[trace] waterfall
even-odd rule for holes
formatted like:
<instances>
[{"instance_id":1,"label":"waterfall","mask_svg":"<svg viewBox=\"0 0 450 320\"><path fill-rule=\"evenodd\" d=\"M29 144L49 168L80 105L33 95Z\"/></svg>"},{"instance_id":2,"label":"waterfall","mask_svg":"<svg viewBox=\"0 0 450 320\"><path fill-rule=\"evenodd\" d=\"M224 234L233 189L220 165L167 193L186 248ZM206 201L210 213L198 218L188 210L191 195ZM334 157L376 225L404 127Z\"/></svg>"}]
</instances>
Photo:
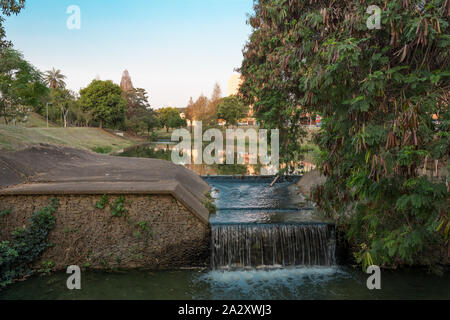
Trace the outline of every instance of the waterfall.
<instances>
[{"instance_id":1,"label":"waterfall","mask_svg":"<svg viewBox=\"0 0 450 320\"><path fill-rule=\"evenodd\" d=\"M212 226L212 269L264 268L274 267L307 266L317 265L324 266L330 266L335 264L335 241L334 228L327 224L217 224Z\"/></svg>"},{"instance_id":2,"label":"waterfall","mask_svg":"<svg viewBox=\"0 0 450 320\"><path fill-rule=\"evenodd\" d=\"M213 187L212 196L216 199L217 213L210 216L211 230L211 265L214 270L257 269L289 268L299 266L334 266L336 241L334 224L326 219L308 202L300 195L300 191L295 184L295 177L286 177L272 186L273 177L206 177L207 182Z\"/></svg>"}]
</instances>

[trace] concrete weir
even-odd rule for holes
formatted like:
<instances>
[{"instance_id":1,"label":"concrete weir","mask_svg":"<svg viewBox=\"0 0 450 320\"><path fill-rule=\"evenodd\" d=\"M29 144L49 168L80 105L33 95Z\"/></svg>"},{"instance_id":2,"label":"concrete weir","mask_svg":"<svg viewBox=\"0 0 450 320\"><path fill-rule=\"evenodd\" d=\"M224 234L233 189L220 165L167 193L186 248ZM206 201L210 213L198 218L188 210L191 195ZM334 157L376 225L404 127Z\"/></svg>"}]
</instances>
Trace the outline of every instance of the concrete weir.
<instances>
[{"instance_id":1,"label":"concrete weir","mask_svg":"<svg viewBox=\"0 0 450 320\"><path fill-rule=\"evenodd\" d=\"M49 237L52 246L45 251L36 267L43 261L53 261L56 269L63 269L69 265L78 265L95 269L130 268L167 269L185 267L200 267L209 265L210 228L208 211L203 204L206 199L205 194L211 187L196 174L183 167L162 160L113 157L69 148L42 145L15 152L0 152L0 210L7 210L11 212L0 217L0 240L8 240L15 229L27 226L33 213L41 207L47 206L51 198L58 198L60 206L55 214L56 224ZM127 214L121 217L113 216L111 210L116 202L122 200ZM101 209L95 207L105 194L109 203Z\"/></svg>"}]
</instances>

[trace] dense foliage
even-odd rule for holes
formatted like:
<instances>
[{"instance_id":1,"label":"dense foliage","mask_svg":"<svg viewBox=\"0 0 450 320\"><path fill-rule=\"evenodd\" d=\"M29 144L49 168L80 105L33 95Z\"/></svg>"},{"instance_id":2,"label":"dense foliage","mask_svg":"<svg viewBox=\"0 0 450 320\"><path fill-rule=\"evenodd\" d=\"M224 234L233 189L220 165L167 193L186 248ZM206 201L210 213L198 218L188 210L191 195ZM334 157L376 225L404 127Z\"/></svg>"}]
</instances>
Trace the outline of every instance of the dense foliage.
<instances>
[{"instance_id":1,"label":"dense foliage","mask_svg":"<svg viewBox=\"0 0 450 320\"><path fill-rule=\"evenodd\" d=\"M50 89L48 111L49 109L49 119L56 123L61 123L64 127L68 127L69 121L69 116L73 115L73 110L77 110L77 100L74 93L69 90L64 88L57 87ZM74 120L78 119L75 115Z\"/></svg>"},{"instance_id":2,"label":"dense foliage","mask_svg":"<svg viewBox=\"0 0 450 320\"><path fill-rule=\"evenodd\" d=\"M245 79L240 93L255 106L255 115L265 126L281 128L281 159L290 160L295 159L299 134L298 117L305 112L320 112L323 116L323 126L317 140L321 150L320 169L327 178L326 184L315 191L314 196L320 207L334 218L353 245L356 260L365 265L372 263L385 266L397 266L405 264L424 264L435 266L450 259L450 219L448 207L448 182L436 176L448 170L449 142L449 49L450 39L449 28L450 2L442 0L366 1L346 0L340 1L260 0L255 2L255 13L249 20L253 30L245 50L241 71ZM373 12L367 13L369 5L377 5L381 10L381 28L369 30L367 22Z\"/></svg>"},{"instance_id":3,"label":"dense foliage","mask_svg":"<svg viewBox=\"0 0 450 320\"><path fill-rule=\"evenodd\" d=\"M148 135L156 128L160 126L159 120L155 111L151 109L148 100L148 94L146 90L141 88L136 89L132 89L127 91L122 94L127 102L126 117L125 125L126 123L126 130L132 132L136 134L146 131Z\"/></svg>"},{"instance_id":4,"label":"dense foliage","mask_svg":"<svg viewBox=\"0 0 450 320\"><path fill-rule=\"evenodd\" d=\"M238 121L246 117L249 111L249 107L244 103L241 100L238 96L228 96L230 97L223 98L219 104L217 108L217 112L218 118L222 119L226 121L227 125L237 125Z\"/></svg>"},{"instance_id":5,"label":"dense foliage","mask_svg":"<svg viewBox=\"0 0 450 320\"><path fill-rule=\"evenodd\" d=\"M165 127L167 132L168 132L169 128L179 128L185 126L186 126L186 120L182 119L180 116L180 112L177 108L169 107L164 107L166 108L162 108L157 111L159 116L161 126Z\"/></svg>"},{"instance_id":6,"label":"dense foliage","mask_svg":"<svg viewBox=\"0 0 450 320\"><path fill-rule=\"evenodd\" d=\"M15 123L26 120L28 109L39 109L43 107L45 99L48 93L48 89L45 85L42 75L36 68L24 59L21 53L10 48L0 49L0 115L4 120L7 125L10 122Z\"/></svg>"},{"instance_id":7,"label":"dense foliage","mask_svg":"<svg viewBox=\"0 0 450 320\"><path fill-rule=\"evenodd\" d=\"M127 103L123 100L121 87L111 81L93 80L88 86L80 91L80 104L84 111L92 113L93 120L99 123L100 128L102 128L104 124L109 127L116 128L122 126L124 122Z\"/></svg>"},{"instance_id":8,"label":"dense foliage","mask_svg":"<svg viewBox=\"0 0 450 320\"><path fill-rule=\"evenodd\" d=\"M47 242L47 238L55 223L55 218L53 214L59 206L58 199L51 199L49 206L41 208L35 212L31 218L31 223L27 229L19 229L15 230L12 236L12 241L0 241L0 288L4 287L16 280L27 275L31 272L29 268L31 263L37 259L45 249L51 245Z\"/></svg>"}]
</instances>

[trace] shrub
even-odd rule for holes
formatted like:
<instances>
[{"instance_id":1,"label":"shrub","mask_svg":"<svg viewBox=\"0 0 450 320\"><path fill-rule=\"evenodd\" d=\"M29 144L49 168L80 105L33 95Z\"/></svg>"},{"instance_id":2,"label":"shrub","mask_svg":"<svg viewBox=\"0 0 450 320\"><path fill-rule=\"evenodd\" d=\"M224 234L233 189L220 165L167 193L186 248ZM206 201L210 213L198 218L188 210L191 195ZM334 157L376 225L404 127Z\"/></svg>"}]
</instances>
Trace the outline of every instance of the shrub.
<instances>
[{"instance_id":1,"label":"shrub","mask_svg":"<svg viewBox=\"0 0 450 320\"><path fill-rule=\"evenodd\" d=\"M128 210L124 208L125 197L123 196L119 196L111 205L111 212L112 216L117 217L125 217L128 212Z\"/></svg>"},{"instance_id":2,"label":"shrub","mask_svg":"<svg viewBox=\"0 0 450 320\"><path fill-rule=\"evenodd\" d=\"M103 147L96 147L92 149L95 153L106 154L107 154L111 153L112 149L112 147L110 146L107 146Z\"/></svg>"},{"instance_id":3,"label":"shrub","mask_svg":"<svg viewBox=\"0 0 450 320\"><path fill-rule=\"evenodd\" d=\"M28 266L39 257L50 245L47 240L48 235L53 228L55 223L55 218L53 214L59 206L58 199L51 199L49 206L41 208L35 212L31 218L31 222L29 227L19 232L14 232L12 241L0 241L0 288L6 286L21 277L31 274L31 271Z\"/></svg>"}]
</instances>

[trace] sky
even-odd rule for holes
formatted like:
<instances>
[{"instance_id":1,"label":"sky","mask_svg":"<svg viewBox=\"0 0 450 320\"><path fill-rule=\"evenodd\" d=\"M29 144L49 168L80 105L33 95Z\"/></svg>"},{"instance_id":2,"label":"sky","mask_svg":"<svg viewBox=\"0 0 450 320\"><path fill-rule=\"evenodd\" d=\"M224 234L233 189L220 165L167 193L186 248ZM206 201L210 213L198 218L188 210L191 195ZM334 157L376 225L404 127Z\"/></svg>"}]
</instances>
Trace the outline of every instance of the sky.
<instances>
[{"instance_id":1,"label":"sky","mask_svg":"<svg viewBox=\"0 0 450 320\"><path fill-rule=\"evenodd\" d=\"M222 87L223 96L227 95L228 80L242 63L242 50L251 32L251 27L246 23L248 15L252 13L253 0L26 0L26 8L17 15L7 18L5 24L8 40L12 41L15 48L23 53L26 59L43 72L52 68L60 69L67 77L66 82L68 88L77 92L98 76L103 80L112 80L116 83L120 83L122 72L127 68L135 87L146 89L149 93L151 106L155 108L166 106L185 107L190 97L197 98L200 94L211 95L215 81ZM80 29L69 29L66 24L74 12L66 13L70 5L77 5L80 10Z\"/></svg>"}]
</instances>

